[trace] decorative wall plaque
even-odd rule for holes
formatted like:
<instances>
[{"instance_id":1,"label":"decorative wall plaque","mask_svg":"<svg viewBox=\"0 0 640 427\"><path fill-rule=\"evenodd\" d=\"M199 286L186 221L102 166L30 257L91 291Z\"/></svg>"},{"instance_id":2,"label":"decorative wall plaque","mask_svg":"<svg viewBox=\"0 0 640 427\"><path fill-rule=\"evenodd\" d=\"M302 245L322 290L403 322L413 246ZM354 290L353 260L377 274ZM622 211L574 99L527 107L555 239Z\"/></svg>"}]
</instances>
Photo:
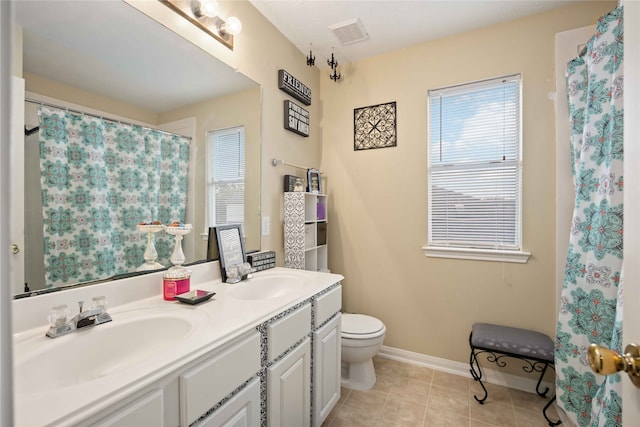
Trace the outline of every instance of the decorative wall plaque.
<instances>
[{"instance_id":1,"label":"decorative wall plaque","mask_svg":"<svg viewBox=\"0 0 640 427\"><path fill-rule=\"evenodd\" d=\"M286 100L284 102L284 128L305 137L309 137L309 112L305 109L290 101Z\"/></svg>"},{"instance_id":2,"label":"decorative wall plaque","mask_svg":"<svg viewBox=\"0 0 640 427\"><path fill-rule=\"evenodd\" d=\"M397 145L396 124L396 101L388 103L381 104L354 109L354 150L361 150L379 148L392 147Z\"/></svg>"},{"instance_id":3,"label":"decorative wall plaque","mask_svg":"<svg viewBox=\"0 0 640 427\"><path fill-rule=\"evenodd\" d=\"M311 105L311 90L301 82L283 69L278 70L278 88L300 101L306 105Z\"/></svg>"}]
</instances>

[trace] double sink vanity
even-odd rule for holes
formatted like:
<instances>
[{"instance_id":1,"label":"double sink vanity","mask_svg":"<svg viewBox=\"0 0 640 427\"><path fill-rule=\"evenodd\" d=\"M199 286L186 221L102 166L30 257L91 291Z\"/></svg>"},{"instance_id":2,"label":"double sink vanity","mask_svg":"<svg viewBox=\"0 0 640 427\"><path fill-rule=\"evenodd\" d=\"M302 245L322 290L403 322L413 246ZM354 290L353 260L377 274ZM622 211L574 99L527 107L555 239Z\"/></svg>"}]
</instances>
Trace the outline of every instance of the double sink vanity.
<instances>
[{"instance_id":1,"label":"double sink vanity","mask_svg":"<svg viewBox=\"0 0 640 427\"><path fill-rule=\"evenodd\" d=\"M195 305L164 301L162 294L162 274L154 273L107 283L14 300L14 393L16 426L191 426L320 426L340 397L341 299L341 275L277 268L256 273L252 279L235 284L222 283L217 261L192 266L191 288L215 292L211 300ZM89 301L97 295L106 297L112 321L72 332L54 339L45 337L47 312L60 303L76 308L78 300Z\"/></svg>"}]
</instances>

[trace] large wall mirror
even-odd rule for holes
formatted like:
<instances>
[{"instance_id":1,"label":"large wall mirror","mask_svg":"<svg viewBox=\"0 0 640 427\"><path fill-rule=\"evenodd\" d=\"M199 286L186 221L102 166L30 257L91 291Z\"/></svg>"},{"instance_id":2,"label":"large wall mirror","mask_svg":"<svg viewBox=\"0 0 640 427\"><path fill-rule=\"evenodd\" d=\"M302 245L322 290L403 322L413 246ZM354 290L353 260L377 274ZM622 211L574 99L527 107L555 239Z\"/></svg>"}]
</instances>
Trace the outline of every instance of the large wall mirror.
<instances>
[{"instance_id":1,"label":"large wall mirror","mask_svg":"<svg viewBox=\"0 0 640 427\"><path fill-rule=\"evenodd\" d=\"M127 123L187 136L189 149L184 222L191 223L194 227L182 242L187 264L206 260L208 229L218 217L221 224L242 222L246 252L260 250L261 89L259 85L123 1L86 2L88 1L15 1L16 18L14 72L25 79L25 132L23 160L15 163L13 173L24 177L24 183L17 178L15 193L24 195L24 204L12 206L12 227L23 240L15 242L21 251L13 259L16 297L24 297L40 291L56 290L96 282L80 277L52 287L47 281L43 250L49 242L43 222L40 147L43 143L38 131L26 132L39 126L40 108L50 106L119 123ZM233 183L208 181L209 168L239 161L243 163L243 196L224 211L209 208L207 203L231 185L239 185L237 178ZM215 148L216 138L230 134L243 137L241 150L229 151L228 145ZM138 273L136 267L119 267L119 274L99 278L99 282ZM128 232L140 234L141 246L146 242L146 236L129 224ZM82 188L88 198L92 198L90 188Z\"/></svg>"}]
</instances>

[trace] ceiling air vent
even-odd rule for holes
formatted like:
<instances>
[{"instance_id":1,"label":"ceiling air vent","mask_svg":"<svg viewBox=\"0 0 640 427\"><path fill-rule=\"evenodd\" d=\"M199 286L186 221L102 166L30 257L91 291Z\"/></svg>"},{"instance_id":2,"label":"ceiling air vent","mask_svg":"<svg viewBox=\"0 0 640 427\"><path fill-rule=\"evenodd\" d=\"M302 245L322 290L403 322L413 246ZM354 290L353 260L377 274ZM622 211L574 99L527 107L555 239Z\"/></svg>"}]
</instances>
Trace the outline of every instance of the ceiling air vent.
<instances>
[{"instance_id":1,"label":"ceiling air vent","mask_svg":"<svg viewBox=\"0 0 640 427\"><path fill-rule=\"evenodd\" d=\"M354 19L329 26L329 29L331 29L343 46L366 40L370 37L369 36L360 20L356 18Z\"/></svg>"}]
</instances>

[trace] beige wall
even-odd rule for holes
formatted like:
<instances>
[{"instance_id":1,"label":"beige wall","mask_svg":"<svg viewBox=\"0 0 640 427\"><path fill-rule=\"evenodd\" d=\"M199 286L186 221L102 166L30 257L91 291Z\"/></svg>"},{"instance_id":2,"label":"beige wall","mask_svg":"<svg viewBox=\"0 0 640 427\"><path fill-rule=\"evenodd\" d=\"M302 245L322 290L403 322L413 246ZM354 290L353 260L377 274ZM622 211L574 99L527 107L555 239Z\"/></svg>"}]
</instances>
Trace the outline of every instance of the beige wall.
<instances>
[{"instance_id":1,"label":"beige wall","mask_svg":"<svg viewBox=\"0 0 640 427\"><path fill-rule=\"evenodd\" d=\"M157 113L106 97L85 91L28 73L24 73L25 85L26 91L53 98L59 100L83 106L103 112L111 113L120 118L124 117L134 121L141 122L145 124L153 125L158 124L158 117Z\"/></svg>"},{"instance_id":2,"label":"beige wall","mask_svg":"<svg viewBox=\"0 0 640 427\"><path fill-rule=\"evenodd\" d=\"M305 55L293 45L247 1L219 1L221 16L237 16L242 22L242 33L236 38L233 52L194 26L185 26L181 18L159 2L132 0L124 0L198 45L203 49L255 81L262 86L262 113L261 206L262 216L270 217L270 236L262 236L262 249L276 251L279 266L283 264L283 218L282 214L283 196L282 191L284 174L302 175L304 171L286 166L272 167L271 158L282 159L294 164L315 167L320 166L322 131L322 107L320 97L320 72L316 67L307 67ZM277 88L277 72L283 68L312 90L312 105L303 107L310 113L310 136L306 138L283 129L283 101L293 99ZM302 106L301 102L293 101Z\"/></svg>"},{"instance_id":3,"label":"beige wall","mask_svg":"<svg viewBox=\"0 0 640 427\"><path fill-rule=\"evenodd\" d=\"M344 79L337 84L327 79L321 79L321 100L323 107L323 146L321 170L329 176L329 268L345 276L343 296L345 311L369 314L379 318L388 326L384 345L460 362L468 361L468 336L473 322L490 322L532 329L555 336L555 264L563 255L554 252L554 169L555 163L554 104L548 96L555 88L554 59L555 33L594 23L599 16L615 7L616 2L582 2L574 6L408 48L354 63L343 70ZM427 242L426 139L427 90L514 73L521 73L523 81L523 250L533 253L528 263L522 264L427 258L421 248ZM353 108L391 101L397 101L397 147L355 152L353 148Z\"/></svg>"},{"instance_id":4,"label":"beige wall","mask_svg":"<svg viewBox=\"0 0 640 427\"><path fill-rule=\"evenodd\" d=\"M245 163L246 171L245 182L250 183L260 183L261 123L261 117L260 86L251 89L192 105L188 107L159 115L159 123L165 123L193 117L196 121L195 146L191 154L195 159L194 193L195 195L194 224L204 225L208 222L205 218L206 212L205 206L207 159L206 140L207 132L244 125L245 133L245 150L246 154ZM245 233L248 237L244 247L248 250L260 248L260 231L258 218L259 214L260 190L259 186L248 185L245 192L245 214L249 219L245 224ZM195 260L206 259L207 242L200 238L199 234L207 231L203 227L195 230L197 236L195 240Z\"/></svg>"}]
</instances>

